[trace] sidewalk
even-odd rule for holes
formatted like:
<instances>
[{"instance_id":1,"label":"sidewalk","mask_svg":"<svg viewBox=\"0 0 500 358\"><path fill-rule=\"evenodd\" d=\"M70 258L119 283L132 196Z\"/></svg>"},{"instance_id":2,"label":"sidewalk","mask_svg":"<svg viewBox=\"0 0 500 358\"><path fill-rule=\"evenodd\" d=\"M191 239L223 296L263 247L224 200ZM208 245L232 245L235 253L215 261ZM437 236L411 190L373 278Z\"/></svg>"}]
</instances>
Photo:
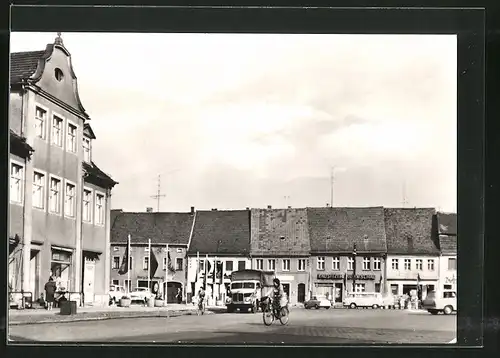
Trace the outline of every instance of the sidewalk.
<instances>
[{"instance_id":1,"label":"sidewalk","mask_svg":"<svg viewBox=\"0 0 500 358\"><path fill-rule=\"evenodd\" d=\"M76 315L60 315L59 309L55 308L51 311L41 309L9 310L8 317L8 325L22 325L61 322L89 321L109 319L126 318L159 317L173 317L183 315L188 315L197 314L197 306L190 304L169 304L165 307L145 307L141 305L132 305L129 307L107 306L101 307L78 307ZM217 306L212 307L207 307L206 314L225 311L225 307Z\"/></svg>"}]
</instances>

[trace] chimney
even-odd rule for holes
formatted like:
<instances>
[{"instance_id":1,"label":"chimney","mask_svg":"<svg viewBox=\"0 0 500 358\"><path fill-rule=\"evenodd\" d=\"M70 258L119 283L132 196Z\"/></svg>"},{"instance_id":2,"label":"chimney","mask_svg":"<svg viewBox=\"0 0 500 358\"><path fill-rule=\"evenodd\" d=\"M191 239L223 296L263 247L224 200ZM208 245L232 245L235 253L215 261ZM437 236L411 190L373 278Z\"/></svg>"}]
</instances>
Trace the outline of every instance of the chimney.
<instances>
[{"instance_id":1,"label":"chimney","mask_svg":"<svg viewBox=\"0 0 500 358\"><path fill-rule=\"evenodd\" d=\"M272 207L273 206L269 205L267 207L268 210L272 209Z\"/></svg>"},{"instance_id":2,"label":"chimney","mask_svg":"<svg viewBox=\"0 0 500 358\"><path fill-rule=\"evenodd\" d=\"M248 207L246 207L247 212L249 210L251 209Z\"/></svg>"},{"instance_id":3,"label":"chimney","mask_svg":"<svg viewBox=\"0 0 500 358\"><path fill-rule=\"evenodd\" d=\"M212 208L212 211L217 211L217 208Z\"/></svg>"},{"instance_id":4,"label":"chimney","mask_svg":"<svg viewBox=\"0 0 500 358\"><path fill-rule=\"evenodd\" d=\"M153 208L151 207L147 207L146 210L147 213L152 213L153 212Z\"/></svg>"},{"instance_id":5,"label":"chimney","mask_svg":"<svg viewBox=\"0 0 500 358\"><path fill-rule=\"evenodd\" d=\"M329 205L327 202L326 207L330 207L330 203Z\"/></svg>"},{"instance_id":6,"label":"chimney","mask_svg":"<svg viewBox=\"0 0 500 358\"><path fill-rule=\"evenodd\" d=\"M293 207L289 206L288 205L288 209L291 209Z\"/></svg>"},{"instance_id":7,"label":"chimney","mask_svg":"<svg viewBox=\"0 0 500 358\"><path fill-rule=\"evenodd\" d=\"M193 215L195 211L195 207L193 206L191 206L190 211L191 214Z\"/></svg>"}]
</instances>

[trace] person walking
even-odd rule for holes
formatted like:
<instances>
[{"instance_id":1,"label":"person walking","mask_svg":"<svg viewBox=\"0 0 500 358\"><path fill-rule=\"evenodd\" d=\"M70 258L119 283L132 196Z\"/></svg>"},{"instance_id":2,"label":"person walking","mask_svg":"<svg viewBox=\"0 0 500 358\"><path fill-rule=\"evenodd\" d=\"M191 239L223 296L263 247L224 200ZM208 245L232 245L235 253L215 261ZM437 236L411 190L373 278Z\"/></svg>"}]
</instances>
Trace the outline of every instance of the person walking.
<instances>
[{"instance_id":1,"label":"person walking","mask_svg":"<svg viewBox=\"0 0 500 358\"><path fill-rule=\"evenodd\" d=\"M47 310L52 310L55 298L56 284L51 276L48 281L45 285L44 287L45 291L45 298L47 306L46 307Z\"/></svg>"}]
</instances>

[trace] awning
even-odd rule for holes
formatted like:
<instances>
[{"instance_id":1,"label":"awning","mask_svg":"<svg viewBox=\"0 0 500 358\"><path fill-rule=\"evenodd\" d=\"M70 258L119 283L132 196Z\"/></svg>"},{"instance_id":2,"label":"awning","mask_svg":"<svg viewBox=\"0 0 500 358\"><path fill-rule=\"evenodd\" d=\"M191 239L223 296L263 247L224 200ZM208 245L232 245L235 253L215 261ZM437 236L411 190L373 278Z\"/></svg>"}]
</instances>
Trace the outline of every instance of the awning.
<instances>
[{"instance_id":1,"label":"awning","mask_svg":"<svg viewBox=\"0 0 500 358\"><path fill-rule=\"evenodd\" d=\"M74 249L61 247L57 246L52 246L51 248L52 250L56 250L68 252L73 253L74 251Z\"/></svg>"},{"instance_id":2,"label":"awning","mask_svg":"<svg viewBox=\"0 0 500 358\"><path fill-rule=\"evenodd\" d=\"M99 258L102 253L102 252L93 251L87 250L83 250L83 253L84 257L85 257L92 260L99 260Z\"/></svg>"}]
</instances>

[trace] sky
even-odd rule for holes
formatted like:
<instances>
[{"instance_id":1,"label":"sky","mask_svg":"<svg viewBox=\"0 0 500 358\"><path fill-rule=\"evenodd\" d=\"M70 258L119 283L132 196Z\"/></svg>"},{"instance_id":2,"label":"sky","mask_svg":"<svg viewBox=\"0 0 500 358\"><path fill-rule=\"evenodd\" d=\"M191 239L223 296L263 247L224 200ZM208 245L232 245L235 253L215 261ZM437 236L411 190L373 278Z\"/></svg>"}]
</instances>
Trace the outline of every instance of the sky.
<instances>
[{"instance_id":1,"label":"sky","mask_svg":"<svg viewBox=\"0 0 500 358\"><path fill-rule=\"evenodd\" d=\"M112 208L128 211L145 211L147 207L157 208L158 175L161 181L160 211L189 212L191 205L200 210L230 210L251 207L322 207L330 204L333 190L333 206L433 207L441 211L456 212L457 188L457 41L454 35L175 34L62 33L64 44L71 54L81 100L91 119L90 123L97 137L93 144L93 161L119 183L112 191ZM11 52L42 50L57 37L55 33L15 33L11 33Z\"/></svg>"}]
</instances>

